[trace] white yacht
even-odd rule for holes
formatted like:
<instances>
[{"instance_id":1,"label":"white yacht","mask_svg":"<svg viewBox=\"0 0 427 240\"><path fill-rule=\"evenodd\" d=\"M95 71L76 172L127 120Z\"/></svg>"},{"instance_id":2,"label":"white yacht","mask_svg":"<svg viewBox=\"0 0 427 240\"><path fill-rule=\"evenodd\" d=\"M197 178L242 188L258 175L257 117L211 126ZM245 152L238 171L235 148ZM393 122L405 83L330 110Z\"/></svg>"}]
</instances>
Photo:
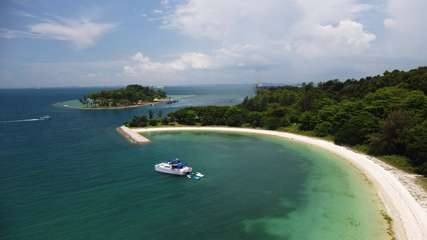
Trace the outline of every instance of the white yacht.
<instances>
[{"instance_id":1,"label":"white yacht","mask_svg":"<svg viewBox=\"0 0 427 240\"><path fill-rule=\"evenodd\" d=\"M180 159L177 159L166 162L162 162L155 165L155 171L159 172L164 173L179 175L187 175L187 174L192 172L192 168L188 166L187 166L185 162L178 160Z\"/></svg>"}]
</instances>

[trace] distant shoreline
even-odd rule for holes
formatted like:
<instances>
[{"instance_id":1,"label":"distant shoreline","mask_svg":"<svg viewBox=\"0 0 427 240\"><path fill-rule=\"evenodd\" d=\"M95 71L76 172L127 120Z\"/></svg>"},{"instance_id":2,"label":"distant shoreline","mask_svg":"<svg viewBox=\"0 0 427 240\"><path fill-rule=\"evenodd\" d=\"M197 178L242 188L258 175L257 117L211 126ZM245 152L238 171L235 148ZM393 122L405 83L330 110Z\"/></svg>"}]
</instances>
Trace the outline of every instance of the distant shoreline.
<instances>
[{"instance_id":1,"label":"distant shoreline","mask_svg":"<svg viewBox=\"0 0 427 240\"><path fill-rule=\"evenodd\" d=\"M77 100L68 100L70 101L66 101L53 104L53 105L68 108L82 110L118 110L123 109L136 108L149 106L153 106L163 102L149 102L141 104L131 105L125 106L107 107L88 107L72 106L64 103L71 101L79 101Z\"/></svg>"},{"instance_id":2,"label":"distant shoreline","mask_svg":"<svg viewBox=\"0 0 427 240\"><path fill-rule=\"evenodd\" d=\"M108 107L77 107L75 108L86 110L113 110L122 109L135 108L148 106L152 106L161 103L159 102L150 102L148 103L140 104L124 106Z\"/></svg>"},{"instance_id":3,"label":"distant shoreline","mask_svg":"<svg viewBox=\"0 0 427 240\"><path fill-rule=\"evenodd\" d=\"M139 134L154 132L183 131L203 131L233 133L242 133L257 134L280 137L322 148L347 160L361 171L372 182L389 214L393 221L393 230L397 239L406 240L422 240L427 239L427 209L422 206L422 199L416 199L411 195L410 190L415 187L411 182L406 181L407 176L388 165L368 155L356 152L350 149L325 140L284 132L245 128L219 127L163 127L141 128L128 128L124 126L117 129L124 136L134 143L145 144L151 141ZM419 195L425 194L425 191Z\"/></svg>"}]
</instances>

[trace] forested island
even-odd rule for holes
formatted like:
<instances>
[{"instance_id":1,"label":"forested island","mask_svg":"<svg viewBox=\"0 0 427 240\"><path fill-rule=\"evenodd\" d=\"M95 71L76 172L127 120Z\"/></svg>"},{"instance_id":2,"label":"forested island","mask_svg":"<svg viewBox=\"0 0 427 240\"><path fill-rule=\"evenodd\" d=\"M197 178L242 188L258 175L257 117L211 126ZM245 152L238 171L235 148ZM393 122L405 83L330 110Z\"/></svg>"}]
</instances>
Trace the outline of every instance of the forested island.
<instances>
[{"instance_id":1,"label":"forested island","mask_svg":"<svg viewBox=\"0 0 427 240\"><path fill-rule=\"evenodd\" d=\"M119 108L135 106L142 106L153 103L158 102L169 102L173 100L169 99L166 99L166 94L163 90L159 89L155 89L151 87L147 87L134 84L136 85L129 85L125 88L110 90L104 90L97 92L90 93L84 96L79 99L80 103L84 105L84 107L89 108Z\"/></svg>"},{"instance_id":2,"label":"forested island","mask_svg":"<svg viewBox=\"0 0 427 240\"><path fill-rule=\"evenodd\" d=\"M391 72L387 71L382 75L363 78L359 80L349 79L345 81L331 80L317 84L311 83L293 86L258 88L254 97L244 99L243 103L233 106L214 106L188 107L177 110L160 119L155 119L151 113L149 119L145 116L135 116L127 125L131 127L140 127L162 125L223 125L237 127L248 127L287 131L327 138L333 140L338 144L350 146L358 150L379 156L390 163L411 172L415 172L427 176L427 67L420 68L408 71L395 70Z\"/></svg>"}]
</instances>

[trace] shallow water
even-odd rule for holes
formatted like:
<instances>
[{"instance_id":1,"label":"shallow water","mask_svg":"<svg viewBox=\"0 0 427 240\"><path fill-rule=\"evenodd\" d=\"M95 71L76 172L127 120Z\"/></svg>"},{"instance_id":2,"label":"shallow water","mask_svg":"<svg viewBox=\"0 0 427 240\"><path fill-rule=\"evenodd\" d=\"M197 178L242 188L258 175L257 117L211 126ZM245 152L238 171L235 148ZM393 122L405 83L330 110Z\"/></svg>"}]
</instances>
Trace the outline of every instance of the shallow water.
<instances>
[{"instance_id":1,"label":"shallow water","mask_svg":"<svg viewBox=\"0 0 427 240\"><path fill-rule=\"evenodd\" d=\"M346 162L322 150L276 138L228 134L204 133L165 133L148 135L154 143L146 145L132 145L115 132L115 128L133 115L147 112L149 108L91 111L52 107L54 103L76 98L89 89L52 89L48 90L0 90L2 109L1 121L29 119L47 115L53 116L51 120L30 122L0 123L0 239L381 239L385 237L385 223L380 214L378 200L366 180ZM251 94L251 88L222 89L202 89L193 87L186 89L172 89L170 94L181 94L188 97L177 106L160 106L163 112L186 105L218 103L217 99L222 99L221 104L240 101L244 96ZM181 177L159 174L153 171L153 164L176 157L186 160L196 171L204 173L205 177L199 181Z\"/></svg>"}]
</instances>

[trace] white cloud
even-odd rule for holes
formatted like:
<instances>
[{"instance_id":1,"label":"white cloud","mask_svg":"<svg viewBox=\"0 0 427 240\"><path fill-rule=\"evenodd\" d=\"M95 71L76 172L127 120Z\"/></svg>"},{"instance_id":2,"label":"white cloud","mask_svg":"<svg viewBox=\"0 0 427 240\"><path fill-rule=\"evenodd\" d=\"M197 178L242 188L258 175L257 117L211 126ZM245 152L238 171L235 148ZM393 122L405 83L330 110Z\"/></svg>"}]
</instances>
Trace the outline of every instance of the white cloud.
<instances>
[{"instance_id":1,"label":"white cloud","mask_svg":"<svg viewBox=\"0 0 427 240\"><path fill-rule=\"evenodd\" d=\"M86 19L77 20L67 20L60 22L47 22L35 24L30 26L30 30L32 33L40 35L40 37L48 39L52 39L70 42L75 46L79 48L85 48L91 46L103 35L112 30L115 26L114 24L106 23L96 23Z\"/></svg>"},{"instance_id":2,"label":"white cloud","mask_svg":"<svg viewBox=\"0 0 427 240\"><path fill-rule=\"evenodd\" d=\"M426 29L427 15L425 11L427 8L427 1L423 0L388 0L386 6L385 11L387 15L384 25L386 27L385 44L387 53L391 56L396 57L396 56L408 58L424 58L427 53L427 49L424 44L427 42L427 33Z\"/></svg>"},{"instance_id":3,"label":"white cloud","mask_svg":"<svg viewBox=\"0 0 427 240\"><path fill-rule=\"evenodd\" d=\"M323 25L329 23L335 23L341 20L348 19L353 19L362 13L373 9L373 6L368 4L362 3L358 0L327 0L323 1L315 0L295 0L297 5L301 12L302 18L298 19L302 22Z\"/></svg>"},{"instance_id":4,"label":"white cloud","mask_svg":"<svg viewBox=\"0 0 427 240\"><path fill-rule=\"evenodd\" d=\"M324 25L326 26L319 25L308 31L297 33L291 43L291 48L301 55L307 57L313 57L332 56L336 57L354 55L362 53L369 48L371 42L377 39L375 35L366 31L361 23L350 20L342 20L336 25Z\"/></svg>"},{"instance_id":5,"label":"white cloud","mask_svg":"<svg viewBox=\"0 0 427 240\"><path fill-rule=\"evenodd\" d=\"M215 67L214 63L210 56L206 55L202 53L190 52L191 53L186 53L181 55L178 59L171 64L174 69L181 70L185 70L189 68L199 70L203 70L210 69Z\"/></svg>"},{"instance_id":6,"label":"white cloud","mask_svg":"<svg viewBox=\"0 0 427 240\"><path fill-rule=\"evenodd\" d=\"M375 35L367 31L362 24L354 19L365 12L373 10L373 6L368 4L360 3L356 0L330 0L326 1L310 0L266 0L261 4L256 0L241 1L219 0L213 1L191 0L177 6L173 13L167 16L167 26L195 38L207 38L219 42L227 49L237 45L251 44L265 52L258 53L268 58L267 54L272 54L271 48L275 48L274 57L279 52L285 57L294 57L299 54L303 57L313 57L336 53L338 57L360 53L367 49L370 43L376 39Z\"/></svg>"},{"instance_id":7,"label":"white cloud","mask_svg":"<svg viewBox=\"0 0 427 240\"><path fill-rule=\"evenodd\" d=\"M149 72L179 72L189 70L206 70L216 68L215 63L213 58L205 54L196 52L191 52L182 54L174 59L166 62L157 62L153 61L147 56L140 52L138 52L132 56L133 64L124 66L124 72L131 76L135 76Z\"/></svg>"},{"instance_id":8,"label":"white cloud","mask_svg":"<svg viewBox=\"0 0 427 240\"><path fill-rule=\"evenodd\" d=\"M287 69L289 73L294 66L291 62L299 62L303 59L310 59L323 57L334 58L348 57L363 54L376 39L376 35L368 31L362 23L356 20L361 15L374 9L373 5L361 3L357 0L329 0L321 2L317 0L266 0L261 3L257 0L238 1L234 0L218 0L214 1L194 0L188 0L164 12L162 20L167 29L174 30L189 36L194 39L208 39L221 46L203 53L197 52L187 52L163 62L156 62L139 52L133 57L134 63L124 66L124 71L127 75L136 76L147 76L148 72L167 73L175 72L181 74L199 70L213 70L226 71L230 69L249 72L260 69L271 69L276 66L283 70ZM155 78L158 76L150 75Z\"/></svg>"},{"instance_id":9,"label":"white cloud","mask_svg":"<svg viewBox=\"0 0 427 240\"><path fill-rule=\"evenodd\" d=\"M230 68L236 69L239 68L247 68L266 67L271 65L271 57L273 56L274 49L268 50L259 48L258 46L249 44L245 44L241 45L237 45L226 48L220 48L207 53L195 52L186 52L162 62L154 61L150 58L141 52L138 52L131 57L132 64L128 64L124 67L124 71L127 75L134 76L143 75L149 72L163 73L196 71L205 70L214 70Z\"/></svg>"},{"instance_id":10,"label":"white cloud","mask_svg":"<svg viewBox=\"0 0 427 240\"><path fill-rule=\"evenodd\" d=\"M219 0L213 1L191 0L175 7L175 11L167 16L166 21L167 26L195 38L207 38L223 42L236 41L244 39L248 37L252 40L256 37L262 38L268 35L282 34L289 22L296 16L293 12L296 6L293 0L271 0L263 1L261 5L258 0L235 1Z\"/></svg>"},{"instance_id":11,"label":"white cloud","mask_svg":"<svg viewBox=\"0 0 427 240\"><path fill-rule=\"evenodd\" d=\"M17 30L13 30L4 28L0 28L0 38L8 39L19 38L38 38L40 37L36 34L29 32Z\"/></svg>"},{"instance_id":12,"label":"white cloud","mask_svg":"<svg viewBox=\"0 0 427 240\"><path fill-rule=\"evenodd\" d=\"M66 19L56 20L48 20L28 26L29 31L14 30L6 29L0 29L0 38L5 38L9 39L14 38L30 38L51 39L69 42L78 48L86 48L94 45L97 40L104 35L114 29L116 25L111 23L99 23L83 18L79 20Z\"/></svg>"}]
</instances>

